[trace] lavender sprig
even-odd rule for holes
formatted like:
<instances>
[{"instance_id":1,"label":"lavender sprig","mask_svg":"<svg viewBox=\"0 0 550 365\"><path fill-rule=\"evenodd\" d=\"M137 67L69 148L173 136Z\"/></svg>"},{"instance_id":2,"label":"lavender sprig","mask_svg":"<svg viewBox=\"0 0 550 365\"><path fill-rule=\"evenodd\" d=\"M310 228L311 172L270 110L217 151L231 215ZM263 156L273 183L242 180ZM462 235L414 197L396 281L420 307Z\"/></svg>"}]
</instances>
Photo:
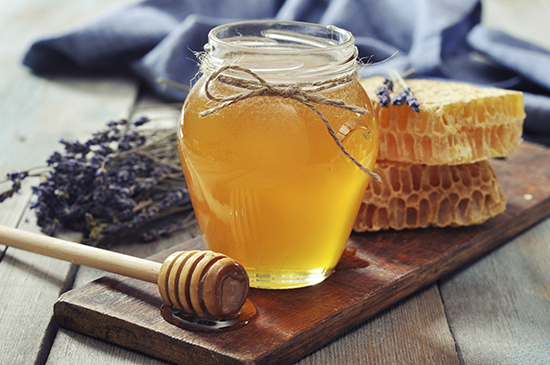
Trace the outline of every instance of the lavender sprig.
<instances>
[{"instance_id":1,"label":"lavender sprig","mask_svg":"<svg viewBox=\"0 0 550 365\"><path fill-rule=\"evenodd\" d=\"M393 105L399 106L404 104L405 103L407 98L407 94L406 91L402 90L397 95L393 97L391 101Z\"/></svg>"},{"instance_id":2,"label":"lavender sprig","mask_svg":"<svg viewBox=\"0 0 550 365\"><path fill-rule=\"evenodd\" d=\"M397 106L402 105L406 103L409 107L417 112L421 112L420 111L419 107L420 105L418 101L414 95L409 87L406 88L401 91L393 98L392 99L392 104L397 105Z\"/></svg>"},{"instance_id":3,"label":"lavender sprig","mask_svg":"<svg viewBox=\"0 0 550 365\"><path fill-rule=\"evenodd\" d=\"M151 223L180 212L193 212L177 152L175 130L138 130L139 127L149 122L149 118L141 118L131 123L124 119L109 122L106 129L92 134L85 142L61 140L64 152L54 152L46 161L49 167L48 172L42 172L43 181L32 189L36 199L30 206L35 212L38 224L47 235L54 235L60 227L83 232L83 241L95 244L134 233ZM30 171L8 174L8 181L12 181L12 188L1 194L0 202L11 196L20 189L22 180L31 175ZM171 229L164 229L160 235L166 234L182 224L172 223Z\"/></svg>"},{"instance_id":4,"label":"lavender sprig","mask_svg":"<svg viewBox=\"0 0 550 365\"><path fill-rule=\"evenodd\" d=\"M393 90L393 82L389 79L385 78L382 86L381 86L376 89L376 93L379 99L380 104L383 108L384 107L388 108L390 104L390 94Z\"/></svg>"},{"instance_id":5,"label":"lavender sprig","mask_svg":"<svg viewBox=\"0 0 550 365\"><path fill-rule=\"evenodd\" d=\"M379 99L380 105L383 107L389 107L390 103L397 106L404 105L405 103L412 109L417 112L420 112L420 104L410 88L406 83L402 76L395 70L390 68L388 71L390 75L391 80L386 78L384 80L383 85L376 89L376 93ZM399 84L402 88L390 101L390 94L393 90L393 84ZM391 84L391 88L387 86Z\"/></svg>"},{"instance_id":6,"label":"lavender sprig","mask_svg":"<svg viewBox=\"0 0 550 365\"><path fill-rule=\"evenodd\" d=\"M21 189L21 183L29 174L28 170L23 172L18 172L8 173L7 176L6 182L9 181L12 183L12 187L5 191L0 194L0 203L7 199L11 197Z\"/></svg>"},{"instance_id":7,"label":"lavender sprig","mask_svg":"<svg viewBox=\"0 0 550 365\"><path fill-rule=\"evenodd\" d=\"M410 87L408 90L406 102L408 106L416 112L419 113L420 111L419 106L420 108L420 105L418 101L410 89Z\"/></svg>"}]
</instances>

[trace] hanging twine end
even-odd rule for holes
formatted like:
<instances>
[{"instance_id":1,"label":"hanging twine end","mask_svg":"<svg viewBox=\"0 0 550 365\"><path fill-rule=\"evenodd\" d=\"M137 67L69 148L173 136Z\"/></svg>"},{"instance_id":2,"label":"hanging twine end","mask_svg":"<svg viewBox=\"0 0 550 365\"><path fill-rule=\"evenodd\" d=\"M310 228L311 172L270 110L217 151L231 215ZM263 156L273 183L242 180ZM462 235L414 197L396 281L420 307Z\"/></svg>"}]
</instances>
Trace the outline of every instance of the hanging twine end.
<instances>
[{"instance_id":1,"label":"hanging twine end","mask_svg":"<svg viewBox=\"0 0 550 365\"><path fill-rule=\"evenodd\" d=\"M377 174L368 169L365 169L368 171L366 171L373 179L379 183L382 183L382 181L381 177Z\"/></svg>"},{"instance_id":2,"label":"hanging twine end","mask_svg":"<svg viewBox=\"0 0 550 365\"><path fill-rule=\"evenodd\" d=\"M382 183L382 180L380 176L366 167L364 166L358 161L350 155L348 155L348 158L350 158L352 162L356 164L360 169L362 171L368 174L371 178L379 183Z\"/></svg>"}]
</instances>

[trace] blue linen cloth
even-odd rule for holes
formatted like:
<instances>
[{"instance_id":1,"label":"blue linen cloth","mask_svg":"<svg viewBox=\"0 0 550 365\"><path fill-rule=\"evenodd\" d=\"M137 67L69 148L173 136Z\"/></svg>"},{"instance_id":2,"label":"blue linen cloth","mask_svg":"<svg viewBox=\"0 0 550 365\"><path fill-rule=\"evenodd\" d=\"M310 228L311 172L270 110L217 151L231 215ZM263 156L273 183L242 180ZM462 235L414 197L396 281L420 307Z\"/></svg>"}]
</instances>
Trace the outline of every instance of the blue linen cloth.
<instances>
[{"instance_id":1,"label":"blue linen cloth","mask_svg":"<svg viewBox=\"0 0 550 365\"><path fill-rule=\"evenodd\" d=\"M36 41L24 56L23 63L38 73L73 72L131 72L142 80L161 97L168 101L184 101L187 92L156 82L159 77L189 85L198 70L195 53L201 51L208 40L208 30L218 25L239 20L262 19L292 20L339 26L354 33L360 57L371 65L361 68L360 76L386 75L389 66L400 72L415 68L415 76L456 80L523 91L527 117L524 129L524 138L550 145L550 52L481 24L481 4L479 0L209 0L146 0L104 15L62 35ZM396 56L384 62L376 64L397 52Z\"/></svg>"}]
</instances>

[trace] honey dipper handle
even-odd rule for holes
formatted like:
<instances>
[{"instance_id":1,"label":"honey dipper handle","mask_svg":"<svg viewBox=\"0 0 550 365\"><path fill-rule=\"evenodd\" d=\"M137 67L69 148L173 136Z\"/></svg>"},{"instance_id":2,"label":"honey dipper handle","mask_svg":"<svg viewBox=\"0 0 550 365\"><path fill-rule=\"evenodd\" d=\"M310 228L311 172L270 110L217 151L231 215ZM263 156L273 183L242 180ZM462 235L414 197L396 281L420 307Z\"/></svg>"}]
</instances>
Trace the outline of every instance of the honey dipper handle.
<instances>
[{"instance_id":1,"label":"honey dipper handle","mask_svg":"<svg viewBox=\"0 0 550 365\"><path fill-rule=\"evenodd\" d=\"M59 239L47 236L0 225L0 244L32 252L70 262L126 276L156 284L161 267L160 263L155 262L98 248Z\"/></svg>"}]
</instances>

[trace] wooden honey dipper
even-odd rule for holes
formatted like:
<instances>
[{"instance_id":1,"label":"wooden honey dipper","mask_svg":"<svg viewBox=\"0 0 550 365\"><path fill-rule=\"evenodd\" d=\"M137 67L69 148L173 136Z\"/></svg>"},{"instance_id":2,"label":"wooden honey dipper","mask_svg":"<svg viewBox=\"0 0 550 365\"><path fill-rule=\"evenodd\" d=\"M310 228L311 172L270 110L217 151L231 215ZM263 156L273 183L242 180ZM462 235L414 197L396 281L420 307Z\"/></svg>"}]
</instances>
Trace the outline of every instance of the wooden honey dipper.
<instances>
[{"instance_id":1,"label":"wooden honey dipper","mask_svg":"<svg viewBox=\"0 0 550 365\"><path fill-rule=\"evenodd\" d=\"M222 320L231 319L238 315L247 298L249 287L248 275L242 266L227 256L209 251L183 251L172 254L162 264L152 261L42 235L0 225L0 243L9 246L51 257L157 284L161 297L167 305L191 314Z\"/></svg>"}]
</instances>

